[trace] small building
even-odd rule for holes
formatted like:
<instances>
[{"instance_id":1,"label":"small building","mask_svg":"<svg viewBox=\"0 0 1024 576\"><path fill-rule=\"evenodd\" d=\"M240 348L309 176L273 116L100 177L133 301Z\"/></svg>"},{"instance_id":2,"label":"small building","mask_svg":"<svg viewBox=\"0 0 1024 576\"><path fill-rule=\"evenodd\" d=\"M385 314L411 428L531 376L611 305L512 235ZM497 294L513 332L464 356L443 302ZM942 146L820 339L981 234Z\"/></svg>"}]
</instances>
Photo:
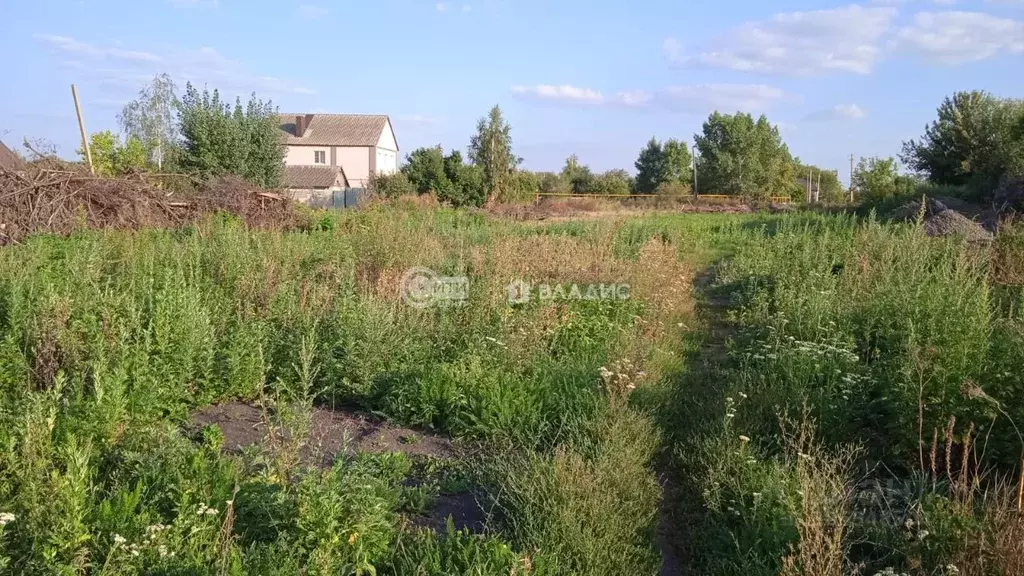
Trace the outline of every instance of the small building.
<instances>
[{"instance_id":1,"label":"small building","mask_svg":"<svg viewBox=\"0 0 1024 576\"><path fill-rule=\"evenodd\" d=\"M287 114L280 116L280 126L286 146L285 166L285 185L290 191L314 190L303 186L314 180L321 184L327 182L330 174L340 175L346 187L364 188L372 175L395 173L398 169L398 158L399 148L389 117L384 115L322 114ZM323 168L317 171L297 169L300 167Z\"/></svg>"},{"instance_id":2,"label":"small building","mask_svg":"<svg viewBox=\"0 0 1024 576\"><path fill-rule=\"evenodd\" d=\"M344 193L350 187L344 172L339 166L314 166L286 165L283 177L285 184L286 191L293 200L314 206L325 207L337 206L339 194L344 205Z\"/></svg>"}]
</instances>

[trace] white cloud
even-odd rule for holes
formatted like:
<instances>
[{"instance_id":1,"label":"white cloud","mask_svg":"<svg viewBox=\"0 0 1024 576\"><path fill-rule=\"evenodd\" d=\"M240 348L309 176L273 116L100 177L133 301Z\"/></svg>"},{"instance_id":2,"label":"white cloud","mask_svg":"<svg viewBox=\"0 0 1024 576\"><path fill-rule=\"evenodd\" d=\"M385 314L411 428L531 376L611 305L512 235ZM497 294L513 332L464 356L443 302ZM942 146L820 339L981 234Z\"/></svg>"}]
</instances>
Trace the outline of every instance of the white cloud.
<instances>
[{"instance_id":1,"label":"white cloud","mask_svg":"<svg viewBox=\"0 0 1024 576\"><path fill-rule=\"evenodd\" d=\"M516 85L511 88L513 93L522 96L531 96L545 100L573 103L599 104L605 102L605 97L601 92L587 88L581 88L569 85L546 85L542 84L532 86Z\"/></svg>"},{"instance_id":2,"label":"white cloud","mask_svg":"<svg viewBox=\"0 0 1024 576\"><path fill-rule=\"evenodd\" d=\"M310 4L306 4L298 6L298 11L299 15L305 18L316 18L325 16L328 14L328 10L322 6Z\"/></svg>"},{"instance_id":3,"label":"white cloud","mask_svg":"<svg viewBox=\"0 0 1024 576\"><path fill-rule=\"evenodd\" d=\"M125 50L117 47L103 48L87 43L80 42L70 37L44 34L35 36L36 38L53 46L60 51L85 57L116 60L125 62L148 63L156 63L162 61L161 57L149 52L133 50Z\"/></svg>"},{"instance_id":4,"label":"white cloud","mask_svg":"<svg viewBox=\"0 0 1024 576\"><path fill-rule=\"evenodd\" d=\"M898 10L890 7L866 7L855 5L832 9L801 12L780 13L765 21L749 22L736 27L707 48L692 56L686 56L678 49L673 60L678 63L730 69L740 71L804 76L837 71L865 74L870 73L881 56L880 40L890 29ZM676 45L666 42L666 52L672 52Z\"/></svg>"},{"instance_id":5,"label":"white cloud","mask_svg":"<svg viewBox=\"0 0 1024 576\"><path fill-rule=\"evenodd\" d=\"M443 2L438 2L435 6L436 10L439 12L444 12L448 10L449 6L447 3Z\"/></svg>"},{"instance_id":6,"label":"white cloud","mask_svg":"<svg viewBox=\"0 0 1024 576\"><path fill-rule=\"evenodd\" d=\"M265 98L289 94L308 95L315 94L314 90L290 80L254 73L241 63L226 57L211 47L187 48L171 46L160 47L158 56L153 52L92 44L64 36L50 35L37 35L36 39L48 46L63 58L62 65L76 70L77 77L93 83L96 89L108 95L131 96L155 75L166 72L179 83L190 82L199 85L207 84L230 95L254 92Z\"/></svg>"},{"instance_id":7,"label":"white cloud","mask_svg":"<svg viewBox=\"0 0 1024 576\"><path fill-rule=\"evenodd\" d=\"M705 113L713 110L732 111L757 111L766 109L776 102L785 99L786 95L781 89L759 84L710 84L674 86L654 91L629 90L607 95L597 90L569 85L542 85L529 86L519 85L511 87L513 94L525 98L578 106L613 106L638 109L654 109L684 113Z\"/></svg>"},{"instance_id":8,"label":"white cloud","mask_svg":"<svg viewBox=\"0 0 1024 576\"><path fill-rule=\"evenodd\" d=\"M804 118L805 121L818 122L827 122L839 120L859 120L865 118L867 114L858 104L839 104L830 108L817 111L810 114Z\"/></svg>"},{"instance_id":9,"label":"white cloud","mask_svg":"<svg viewBox=\"0 0 1024 576\"><path fill-rule=\"evenodd\" d=\"M683 46L678 40L672 37L668 37L663 43L663 53L672 61L677 61L682 58L683 52Z\"/></svg>"},{"instance_id":10,"label":"white cloud","mask_svg":"<svg viewBox=\"0 0 1024 576\"><path fill-rule=\"evenodd\" d=\"M954 65L983 60L1001 54L1024 54L1024 22L994 16L976 12L949 11L945 12L922 12L915 15L912 24L899 30L894 45L917 53L930 60L943 64Z\"/></svg>"},{"instance_id":11,"label":"white cloud","mask_svg":"<svg viewBox=\"0 0 1024 576\"><path fill-rule=\"evenodd\" d=\"M400 117L400 120L411 124L426 125L436 125L440 123L440 119L432 116L416 114L412 114L410 115L405 115Z\"/></svg>"}]
</instances>

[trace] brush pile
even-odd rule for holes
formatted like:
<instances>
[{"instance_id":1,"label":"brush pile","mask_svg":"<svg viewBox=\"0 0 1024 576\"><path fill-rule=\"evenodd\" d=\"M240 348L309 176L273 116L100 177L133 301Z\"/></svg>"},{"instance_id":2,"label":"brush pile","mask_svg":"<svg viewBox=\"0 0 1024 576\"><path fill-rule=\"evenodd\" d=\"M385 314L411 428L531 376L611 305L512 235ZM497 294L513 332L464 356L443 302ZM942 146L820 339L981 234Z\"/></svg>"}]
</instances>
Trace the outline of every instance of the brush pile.
<instances>
[{"instance_id":1,"label":"brush pile","mask_svg":"<svg viewBox=\"0 0 1024 576\"><path fill-rule=\"evenodd\" d=\"M224 178L207 182L200 182L184 176L174 176L178 180L155 182L149 177L138 175L115 178L95 177L75 170L58 170L38 167L23 171L0 169L0 245L19 241L27 235L38 233L66 235L78 230L92 228L138 229L144 227L174 227L190 223L205 214L216 212L228 212L236 215L250 225L259 227L286 228L297 224L299 215L293 203L283 196L254 187L237 178Z\"/></svg>"}]
</instances>

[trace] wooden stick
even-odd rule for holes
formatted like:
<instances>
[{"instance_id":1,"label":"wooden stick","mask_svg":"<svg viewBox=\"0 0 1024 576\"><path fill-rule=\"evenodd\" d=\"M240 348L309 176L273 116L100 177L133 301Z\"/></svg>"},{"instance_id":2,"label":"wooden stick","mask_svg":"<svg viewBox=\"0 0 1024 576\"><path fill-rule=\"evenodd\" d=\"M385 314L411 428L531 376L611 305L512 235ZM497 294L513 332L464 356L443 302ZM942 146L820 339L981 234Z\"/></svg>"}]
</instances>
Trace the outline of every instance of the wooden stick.
<instances>
[{"instance_id":1,"label":"wooden stick","mask_svg":"<svg viewBox=\"0 0 1024 576\"><path fill-rule=\"evenodd\" d=\"M1024 460L1022 460L1022 465L1020 473L1019 485L1018 490L1018 513L1021 513L1022 509L1022 504L1024 504Z\"/></svg>"},{"instance_id":2,"label":"wooden stick","mask_svg":"<svg viewBox=\"0 0 1024 576\"><path fill-rule=\"evenodd\" d=\"M75 85L73 83L71 87L79 126L83 145L91 174L95 175L94 165L92 160L90 147L84 122L78 95Z\"/></svg>"}]
</instances>

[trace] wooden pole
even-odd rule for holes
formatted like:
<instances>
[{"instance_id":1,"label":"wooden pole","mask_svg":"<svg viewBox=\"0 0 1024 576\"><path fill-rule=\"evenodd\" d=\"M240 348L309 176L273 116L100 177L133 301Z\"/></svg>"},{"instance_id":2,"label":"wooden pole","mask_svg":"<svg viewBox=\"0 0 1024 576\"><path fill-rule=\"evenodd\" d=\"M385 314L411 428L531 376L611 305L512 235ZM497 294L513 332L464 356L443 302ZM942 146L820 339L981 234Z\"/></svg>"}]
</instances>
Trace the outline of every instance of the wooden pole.
<instances>
[{"instance_id":1,"label":"wooden pole","mask_svg":"<svg viewBox=\"0 0 1024 576\"><path fill-rule=\"evenodd\" d=\"M76 88L74 84L72 84L71 89L73 96L82 141L91 175L95 175L95 172L92 160L90 147L84 122L81 108Z\"/></svg>"},{"instance_id":2,"label":"wooden pole","mask_svg":"<svg viewBox=\"0 0 1024 576\"><path fill-rule=\"evenodd\" d=\"M815 200L816 202L820 202L820 195L821 177L821 173L819 170L817 178L817 189L815 195Z\"/></svg>"},{"instance_id":3,"label":"wooden pole","mask_svg":"<svg viewBox=\"0 0 1024 576\"><path fill-rule=\"evenodd\" d=\"M853 203L854 201L853 170L854 170L854 155L855 154L851 153L849 158L850 162L850 202Z\"/></svg>"}]
</instances>

